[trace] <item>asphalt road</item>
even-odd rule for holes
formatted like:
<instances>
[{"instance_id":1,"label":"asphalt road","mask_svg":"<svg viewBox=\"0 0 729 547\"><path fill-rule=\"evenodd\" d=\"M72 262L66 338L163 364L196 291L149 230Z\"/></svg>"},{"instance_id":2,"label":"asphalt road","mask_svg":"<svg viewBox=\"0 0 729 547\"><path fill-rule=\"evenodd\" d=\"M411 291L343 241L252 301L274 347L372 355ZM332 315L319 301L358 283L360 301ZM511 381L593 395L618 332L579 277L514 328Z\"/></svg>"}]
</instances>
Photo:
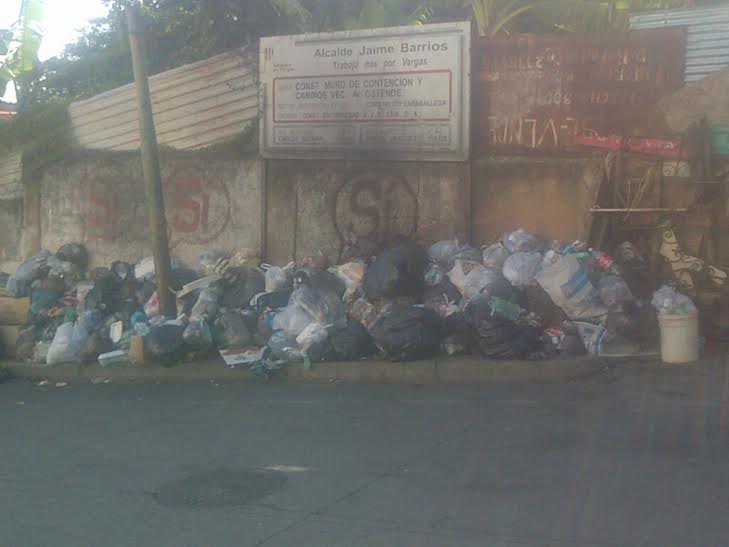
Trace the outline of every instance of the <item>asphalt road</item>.
<instances>
[{"instance_id":1,"label":"asphalt road","mask_svg":"<svg viewBox=\"0 0 729 547\"><path fill-rule=\"evenodd\" d=\"M0 544L5 547L116 546L425 546L608 545L703 546L726 545L729 532L728 374L716 359L703 367L662 372L624 368L582 382L563 385L414 386L206 384L37 386L17 381L0 385Z\"/></svg>"}]
</instances>

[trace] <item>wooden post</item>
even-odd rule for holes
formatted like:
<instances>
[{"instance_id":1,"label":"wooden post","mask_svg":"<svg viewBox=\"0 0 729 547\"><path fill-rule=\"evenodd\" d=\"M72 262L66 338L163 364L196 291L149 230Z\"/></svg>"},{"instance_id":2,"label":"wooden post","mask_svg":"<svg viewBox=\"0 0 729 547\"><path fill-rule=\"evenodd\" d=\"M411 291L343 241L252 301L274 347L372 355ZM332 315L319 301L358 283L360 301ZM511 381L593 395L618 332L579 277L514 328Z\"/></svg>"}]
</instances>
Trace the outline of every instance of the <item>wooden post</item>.
<instances>
[{"instance_id":1,"label":"wooden post","mask_svg":"<svg viewBox=\"0 0 729 547\"><path fill-rule=\"evenodd\" d=\"M161 313L166 316L176 316L176 300L170 291L170 274L171 270L168 237L156 134L152 109L144 45L144 30L141 26L137 3L131 2L126 8L130 45L137 98L140 131L142 163L148 206L150 232L152 240L157 289L159 297Z\"/></svg>"}]
</instances>

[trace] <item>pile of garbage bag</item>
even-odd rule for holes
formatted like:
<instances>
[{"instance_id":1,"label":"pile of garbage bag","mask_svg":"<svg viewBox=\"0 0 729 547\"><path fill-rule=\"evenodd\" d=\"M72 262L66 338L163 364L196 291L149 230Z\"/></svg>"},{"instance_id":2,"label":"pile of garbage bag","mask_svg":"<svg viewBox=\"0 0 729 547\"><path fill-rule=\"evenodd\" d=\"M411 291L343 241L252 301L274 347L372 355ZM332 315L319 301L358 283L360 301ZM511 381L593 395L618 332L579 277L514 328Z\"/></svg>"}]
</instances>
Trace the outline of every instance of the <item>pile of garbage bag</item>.
<instances>
[{"instance_id":1,"label":"pile of garbage bag","mask_svg":"<svg viewBox=\"0 0 729 547\"><path fill-rule=\"evenodd\" d=\"M378 246L353 238L347 245L345 262L333 265L322 251L283 266L264 264L249 250L233 254L206 252L192 269L173 259L172 280L178 312L172 317L162 317L152 258L132 264L117 261L106 267L88 268L89 254L81 244L69 243L53 254L45 249L25 262L12 275L2 274L7 295L31 298L28 325L19 336L17 351L22 358L50 365L98 361L105 365L125 361L142 338L146 359L168 365L218 351L229 366L243 366L265 375L290 363L353 360L375 357L401 362L444 355L473 354L488 359L538 359L585 353L597 356L631 353L637 340L656 338L655 312L650 302L636 297L622 273L621 259L636 261L635 252L627 256L619 247L615 259L578 241L565 246L520 229L480 248L454 240L439 241L426 248L403 236ZM689 299L669 288L658 290L652 303L660 314L696 311Z\"/></svg>"}]
</instances>

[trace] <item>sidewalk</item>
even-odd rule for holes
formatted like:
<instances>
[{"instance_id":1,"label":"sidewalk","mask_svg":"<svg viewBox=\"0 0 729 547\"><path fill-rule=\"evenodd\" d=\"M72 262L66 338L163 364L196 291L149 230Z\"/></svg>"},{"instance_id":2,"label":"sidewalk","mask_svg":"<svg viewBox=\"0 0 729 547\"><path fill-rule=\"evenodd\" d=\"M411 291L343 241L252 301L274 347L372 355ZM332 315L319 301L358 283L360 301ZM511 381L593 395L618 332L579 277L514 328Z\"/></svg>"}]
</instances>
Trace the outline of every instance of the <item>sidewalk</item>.
<instances>
[{"instance_id":1,"label":"sidewalk","mask_svg":"<svg viewBox=\"0 0 729 547\"><path fill-rule=\"evenodd\" d=\"M400 363L372 360L349 362L314 363L308 371L303 364L290 365L272 375L271 381L289 383L323 383L328 382L429 384L442 383L497 382L564 382L594 375L605 366L604 361L584 357L569 359L538 361L489 361L474 357L463 357ZM108 380L114 382L139 382L146 383L211 381L215 382L264 381L247 370L227 368L219 357L211 357L206 359L171 367L120 364L104 367L98 364L86 365L64 365L52 367L39 366L17 361L0 361L0 366L9 369L18 379L76 382L86 382Z\"/></svg>"}]
</instances>

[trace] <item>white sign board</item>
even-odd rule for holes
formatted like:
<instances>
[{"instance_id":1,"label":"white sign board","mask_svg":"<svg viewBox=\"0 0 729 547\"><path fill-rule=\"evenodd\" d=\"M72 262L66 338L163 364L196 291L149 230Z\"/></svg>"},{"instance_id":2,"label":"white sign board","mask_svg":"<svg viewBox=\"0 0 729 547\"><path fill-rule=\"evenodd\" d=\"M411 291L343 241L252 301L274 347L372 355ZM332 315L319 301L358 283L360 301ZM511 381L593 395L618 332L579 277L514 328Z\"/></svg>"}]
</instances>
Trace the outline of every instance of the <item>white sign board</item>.
<instances>
[{"instance_id":1,"label":"white sign board","mask_svg":"<svg viewBox=\"0 0 729 547\"><path fill-rule=\"evenodd\" d=\"M360 31L265 38L261 40L260 78L262 93L261 154L270 158L361 158L431 160L467 160L469 151L470 89L470 23L452 23Z\"/></svg>"}]
</instances>

